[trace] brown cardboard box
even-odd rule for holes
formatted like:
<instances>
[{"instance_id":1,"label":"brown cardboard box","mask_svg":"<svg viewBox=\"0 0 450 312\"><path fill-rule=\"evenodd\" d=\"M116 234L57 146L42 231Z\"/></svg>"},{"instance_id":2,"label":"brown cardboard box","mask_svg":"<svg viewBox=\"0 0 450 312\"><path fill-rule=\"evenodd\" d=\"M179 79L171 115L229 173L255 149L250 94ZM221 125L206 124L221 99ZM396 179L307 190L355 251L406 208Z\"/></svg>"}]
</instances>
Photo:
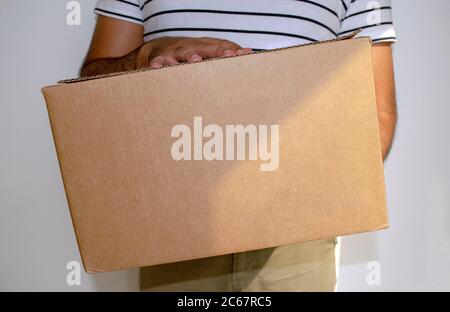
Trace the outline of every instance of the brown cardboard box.
<instances>
[{"instance_id":1,"label":"brown cardboard box","mask_svg":"<svg viewBox=\"0 0 450 312\"><path fill-rule=\"evenodd\" d=\"M370 38L358 38L315 44L246 55L85 80L76 80L43 89L74 227L85 268L90 273L167 263L257 249L375 230L387 227L387 216L372 67Z\"/></svg>"}]
</instances>

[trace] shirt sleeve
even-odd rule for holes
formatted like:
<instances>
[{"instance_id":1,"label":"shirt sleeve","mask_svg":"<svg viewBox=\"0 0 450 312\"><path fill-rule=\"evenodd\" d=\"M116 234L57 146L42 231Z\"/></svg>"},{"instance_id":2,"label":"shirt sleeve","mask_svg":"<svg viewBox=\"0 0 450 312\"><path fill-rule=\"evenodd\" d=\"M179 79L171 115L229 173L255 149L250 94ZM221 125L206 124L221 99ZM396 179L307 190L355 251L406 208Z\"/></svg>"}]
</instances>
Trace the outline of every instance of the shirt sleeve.
<instances>
[{"instance_id":1,"label":"shirt sleeve","mask_svg":"<svg viewBox=\"0 0 450 312\"><path fill-rule=\"evenodd\" d=\"M143 16L140 5L140 0L98 0L95 7L94 11L96 14L115 18L128 21L139 24L143 25Z\"/></svg>"},{"instance_id":2,"label":"shirt sleeve","mask_svg":"<svg viewBox=\"0 0 450 312\"><path fill-rule=\"evenodd\" d=\"M391 4L391 0L350 0L346 7L346 11L345 16L341 23L341 28L339 36L344 36L354 31L361 30L361 32L356 36L370 36L373 42L396 42L396 35L393 24Z\"/></svg>"}]
</instances>

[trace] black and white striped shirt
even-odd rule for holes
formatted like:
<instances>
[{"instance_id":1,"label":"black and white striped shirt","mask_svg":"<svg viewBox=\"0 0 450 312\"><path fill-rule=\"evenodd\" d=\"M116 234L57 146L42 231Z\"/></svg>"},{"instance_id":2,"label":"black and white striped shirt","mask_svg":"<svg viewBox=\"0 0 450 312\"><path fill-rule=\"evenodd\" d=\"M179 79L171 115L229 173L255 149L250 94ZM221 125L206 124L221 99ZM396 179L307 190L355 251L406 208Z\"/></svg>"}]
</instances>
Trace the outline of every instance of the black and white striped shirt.
<instances>
[{"instance_id":1,"label":"black and white striped shirt","mask_svg":"<svg viewBox=\"0 0 450 312\"><path fill-rule=\"evenodd\" d=\"M391 9L391 0L246 0L98 0L95 13L129 21L144 25L144 40L148 41L162 36L212 37L230 40L244 47L249 47L255 49L270 49L332 39L349 33L355 30L363 29L359 36L370 36L374 42L388 41L395 42L395 32L393 27Z\"/></svg>"}]
</instances>

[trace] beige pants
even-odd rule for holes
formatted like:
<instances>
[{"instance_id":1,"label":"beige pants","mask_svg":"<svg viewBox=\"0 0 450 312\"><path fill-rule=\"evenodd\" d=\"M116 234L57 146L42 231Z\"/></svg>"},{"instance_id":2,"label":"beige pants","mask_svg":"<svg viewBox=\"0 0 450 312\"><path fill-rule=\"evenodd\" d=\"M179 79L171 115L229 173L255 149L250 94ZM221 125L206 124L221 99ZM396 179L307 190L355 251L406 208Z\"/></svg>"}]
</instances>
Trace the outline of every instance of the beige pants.
<instances>
[{"instance_id":1,"label":"beige pants","mask_svg":"<svg viewBox=\"0 0 450 312\"><path fill-rule=\"evenodd\" d=\"M290 291L334 291L336 283L335 252L336 239L329 239L246 252L208 258L142 268L140 272L140 287L142 291Z\"/></svg>"}]
</instances>

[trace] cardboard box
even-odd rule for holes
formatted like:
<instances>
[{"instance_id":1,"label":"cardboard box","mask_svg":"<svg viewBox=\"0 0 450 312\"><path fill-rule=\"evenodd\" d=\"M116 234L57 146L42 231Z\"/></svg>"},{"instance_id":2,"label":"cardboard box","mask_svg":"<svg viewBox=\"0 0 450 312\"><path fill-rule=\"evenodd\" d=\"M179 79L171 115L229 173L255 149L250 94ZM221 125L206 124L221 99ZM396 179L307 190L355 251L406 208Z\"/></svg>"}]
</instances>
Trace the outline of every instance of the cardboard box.
<instances>
[{"instance_id":1,"label":"cardboard box","mask_svg":"<svg viewBox=\"0 0 450 312\"><path fill-rule=\"evenodd\" d=\"M358 38L327 42L137 72L73 80L42 89L45 97L68 202L81 255L87 272L99 272L167 263L258 249L381 229L388 226L383 173L372 66L370 38Z\"/></svg>"}]
</instances>

